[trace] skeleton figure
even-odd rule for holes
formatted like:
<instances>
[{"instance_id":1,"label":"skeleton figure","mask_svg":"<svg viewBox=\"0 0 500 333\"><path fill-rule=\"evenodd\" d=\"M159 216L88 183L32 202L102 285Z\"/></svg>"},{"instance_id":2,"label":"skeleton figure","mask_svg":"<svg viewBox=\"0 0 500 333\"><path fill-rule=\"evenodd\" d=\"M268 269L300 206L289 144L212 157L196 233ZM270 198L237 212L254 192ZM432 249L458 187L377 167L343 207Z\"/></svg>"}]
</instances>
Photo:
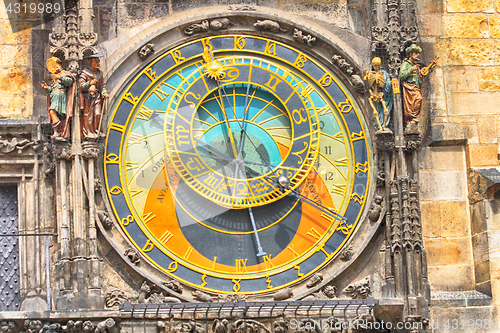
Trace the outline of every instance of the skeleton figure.
<instances>
[{"instance_id":1,"label":"skeleton figure","mask_svg":"<svg viewBox=\"0 0 500 333\"><path fill-rule=\"evenodd\" d=\"M388 73L380 68L381 64L381 59L375 56L372 60L373 71L364 70L364 78L368 83L370 88L369 91L370 94L369 101L372 108L374 117L379 128L377 132L383 132L392 133L388 127L390 119L390 115L393 105L393 92L390 78Z\"/></svg>"}]
</instances>

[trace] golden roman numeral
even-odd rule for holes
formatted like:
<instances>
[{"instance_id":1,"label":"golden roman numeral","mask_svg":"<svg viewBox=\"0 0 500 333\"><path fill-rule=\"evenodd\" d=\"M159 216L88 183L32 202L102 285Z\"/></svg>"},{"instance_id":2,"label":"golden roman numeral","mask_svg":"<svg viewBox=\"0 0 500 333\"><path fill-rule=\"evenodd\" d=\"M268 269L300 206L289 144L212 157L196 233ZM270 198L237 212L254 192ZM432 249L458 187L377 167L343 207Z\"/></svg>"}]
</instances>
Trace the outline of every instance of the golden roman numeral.
<instances>
[{"instance_id":1,"label":"golden roman numeral","mask_svg":"<svg viewBox=\"0 0 500 333\"><path fill-rule=\"evenodd\" d=\"M336 166L347 167L348 165L348 158L343 158L341 159L337 159L333 164Z\"/></svg>"},{"instance_id":2,"label":"golden roman numeral","mask_svg":"<svg viewBox=\"0 0 500 333\"><path fill-rule=\"evenodd\" d=\"M248 272L246 265L248 260L249 259L236 259L236 264L237 272L240 273Z\"/></svg>"},{"instance_id":3,"label":"golden roman numeral","mask_svg":"<svg viewBox=\"0 0 500 333\"><path fill-rule=\"evenodd\" d=\"M160 85L153 91L158 97L162 102L167 96L168 98L169 94L165 92L161 89L161 85Z\"/></svg>"},{"instance_id":4,"label":"golden roman numeral","mask_svg":"<svg viewBox=\"0 0 500 333\"><path fill-rule=\"evenodd\" d=\"M131 197L132 197L143 192L143 190L130 190L130 193Z\"/></svg>"},{"instance_id":5,"label":"golden roman numeral","mask_svg":"<svg viewBox=\"0 0 500 333\"><path fill-rule=\"evenodd\" d=\"M275 267L273 263L272 264L271 260L272 255L266 255L262 257L265 265L266 269L273 268Z\"/></svg>"},{"instance_id":6,"label":"golden roman numeral","mask_svg":"<svg viewBox=\"0 0 500 333\"><path fill-rule=\"evenodd\" d=\"M126 171L130 171L139 167L139 162L131 161L126 161L125 166Z\"/></svg>"},{"instance_id":7,"label":"golden roman numeral","mask_svg":"<svg viewBox=\"0 0 500 333\"><path fill-rule=\"evenodd\" d=\"M295 249L294 250L294 245L292 245L294 244L290 245L286 248L289 250L293 253L295 259L296 258L299 256Z\"/></svg>"},{"instance_id":8,"label":"golden roman numeral","mask_svg":"<svg viewBox=\"0 0 500 333\"><path fill-rule=\"evenodd\" d=\"M152 212L148 213L143 214L142 218L144 223L146 224L156 217L156 215Z\"/></svg>"},{"instance_id":9,"label":"golden roman numeral","mask_svg":"<svg viewBox=\"0 0 500 333\"><path fill-rule=\"evenodd\" d=\"M132 146L130 145L136 144L143 140L144 137L142 135L135 133L130 133L128 138L127 147Z\"/></svg>"},{"instance_id":10,"label":"golden roman numeral","mask_svg":"<svg viewBox=\"0 0 500 333\"><path fill-rule=\"evenodd\" d=\"M185 259L189 259L190 256L193 250L193 248L192 247L188 247L188 248L185 253L184 256Z\"/></svg>"},{"instance_id":11,"label":"golden roman numeral","mask_svg":"<svg viewBox=\"0 0 500 333\"><path fill-rule=\"evenodd\" d=\"M334 194L342 195L343 196L346 192L346 185L344 184L333 184L332 186L331 193Z\"/></svg>"},{"instance_id":12,"label":"golden roman numeral","mask_svg":"<svg viewBox=\"0 0 500 333\"><path fill-rule=\"evenodd\" d=\"M311 227L309 231L307 232L307 236L308 235L314 238L315 240L316 241L320 239L321 235L319 232L312 227Z\"/></svg>"},{"instance_id":13,"label":"golden roman numeral","mask_svg":"<svg viewBox=\"0 0 500 333\"><path fill-rule=\"evenodd\" d=\"M170 231L166 230L164 234L159 238L159 240L162 244L166 245L166 244L173 236L173 235Z\"/></svg>"},{"instance_id":14,"label":"golden roman numeral","mask_svg":"<svg viewBox=\"0 0 500 333\"><path fill-rule=\"evenodd\" d=\"M142 106L139 110L137 114L136 118L139 119L147 121L149 120L154 111L144 106Z\"/></svg>"},{"instance_id":15,"label":"golden roman numeral","mask_svg":"<svg viewBox=\"0 0 500 333\"><path fill-rule=\"evenodd\" d=\"M319 116L321 116L325 115L329 113L332 113L331 108L328 106L324 106L322 107L316 108L316 112L317 112Z\"/></svg>"}]
</instances>

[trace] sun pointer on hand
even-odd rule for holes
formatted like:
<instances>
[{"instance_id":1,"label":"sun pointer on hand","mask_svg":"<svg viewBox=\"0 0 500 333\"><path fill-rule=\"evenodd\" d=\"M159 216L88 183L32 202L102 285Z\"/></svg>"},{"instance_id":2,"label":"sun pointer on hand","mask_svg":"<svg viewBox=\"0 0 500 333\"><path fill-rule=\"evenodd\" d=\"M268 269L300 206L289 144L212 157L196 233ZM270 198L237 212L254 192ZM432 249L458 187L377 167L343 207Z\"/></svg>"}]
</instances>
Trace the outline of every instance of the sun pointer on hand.
<instances>
[{"instance_id":1,"label":"sun pointer on hand","mask_svg":"<svg viewBox=\"0 0 500 333\"><path fill-rule=\"evenodd\" d=\"M227 75L224 71L224 66L219 62L212 58L212 56L207 46L205 49L203 55L202 55L205 62L204 66L204 70L207 76L212 79L218 79L218 80L222 79Z\"/></svg>"}]
</instances>

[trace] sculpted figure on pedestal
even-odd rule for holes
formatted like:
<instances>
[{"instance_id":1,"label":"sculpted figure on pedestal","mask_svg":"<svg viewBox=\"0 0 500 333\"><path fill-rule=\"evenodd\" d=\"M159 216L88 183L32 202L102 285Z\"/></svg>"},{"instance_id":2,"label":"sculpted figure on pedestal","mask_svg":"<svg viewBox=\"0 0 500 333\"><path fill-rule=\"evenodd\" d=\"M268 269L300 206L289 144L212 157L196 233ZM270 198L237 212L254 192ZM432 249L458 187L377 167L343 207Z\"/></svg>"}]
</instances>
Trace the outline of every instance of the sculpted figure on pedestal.
<instances>
[{"instance_id":1,"label":"sculpted figure on pedestal","mask_svg":"<svg viewBox=\"0 0 500 333\"><path fill-rule=\"evenodd\" d=\"M103 108L103 101L110 97L103 79L103 74L100 68L100 57L104 56L101 54L96 54L88 57L88 67L84 69L80 75L79 82L79 97L81 116L81 136L82 140L97 139L101 136L101 123Z\"/></svg>"},{"instance_id":2,"label":"sculpted figure on pedestal","mask_svg":"<svg viewBox=\"0 0 500 333\"><path fill-rule=\"evenodd\" d=\"M51 138L58 140L68 140L70 137L70 120L73 114L73 105L76 88L76 78L69 72L64 71L61 66L62 62L58 57L52 57L48 59L46 64L47 68L51 74L52 81L50 85L49 85L43 81L39 83L42 88L46 90L47 94L47 101L49 118L54 131L54 132Z\"/></svg>"},{"instance_id":3,"label":"sculpted figure on pedestal","mask_svg":"<svg viewBox=\"0 0 500 333\"><path fill-rule=\"evenodd\" d=\"M369 100L378 128L377 133L392 133L392 131L387 127L390 120L390 113L393 107L393 92L391 82L389 75L385 70L381 69L381 59L375 56L372 60L373 71L364 70L364 79L368 81L370 95Z\"/></svg>"},{"instance_id":4,"label":"sculpted figure on pedestal","mask_svg":"<svg viewBox=\"0 0 500 333\"><path fill-rule=\"evenodd\" d=\"M410 126L416 126L418 123L422 114L422 99L423 99L421 87L425 77L432 73L437 63L438 57L428 66L426 68L420 60L420 54L422 49L414 43L405 49L406 58L403 62L400 68L399 78L403 81L404 120L407 127Z\"/></svg>"}]
</instances>

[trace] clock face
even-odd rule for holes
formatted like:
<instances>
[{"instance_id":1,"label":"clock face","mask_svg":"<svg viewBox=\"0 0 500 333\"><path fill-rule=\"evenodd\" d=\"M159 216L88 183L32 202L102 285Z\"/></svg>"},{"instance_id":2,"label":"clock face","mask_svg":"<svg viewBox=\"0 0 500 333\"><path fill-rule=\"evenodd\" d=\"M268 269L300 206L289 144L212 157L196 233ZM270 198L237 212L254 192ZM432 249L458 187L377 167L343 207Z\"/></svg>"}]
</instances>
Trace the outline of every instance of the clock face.
<instances>
[{"instance_id":1,"label":"clock face","mask_svg":"<svg viewBox=\"0 0 500 333\"><path fill-rule=\"evenodd\" d=\"M108 129L104 159L104 171L110 204L126 238L148 261L166 274L192 287L214 292L251 294L267 292L298 283L331 261L353 232L362 214L370 185L371 163L370 143L359 107L330 69L306 54L283 43L261 37L242 35L222 35L194 40L170 50L151 62L129 81L114 105Z\"/></svg>"}]
</instances>

